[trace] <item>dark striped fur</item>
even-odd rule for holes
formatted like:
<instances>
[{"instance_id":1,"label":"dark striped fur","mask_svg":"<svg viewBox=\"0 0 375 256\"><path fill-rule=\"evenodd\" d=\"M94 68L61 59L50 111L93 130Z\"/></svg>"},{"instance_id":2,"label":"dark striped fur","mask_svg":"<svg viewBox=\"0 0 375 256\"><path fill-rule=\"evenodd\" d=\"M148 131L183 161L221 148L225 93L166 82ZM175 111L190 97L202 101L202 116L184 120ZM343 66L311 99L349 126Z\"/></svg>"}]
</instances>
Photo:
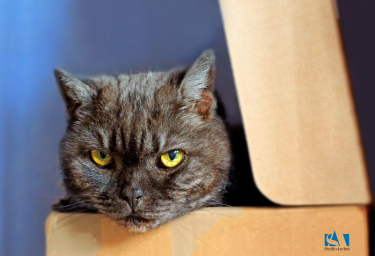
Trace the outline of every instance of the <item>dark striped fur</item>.
<instances>
[{"instance_id":1,"label":"dark striped fur","mask_svg":"<svg viewBox=\"0 0 375 256\"><path fill-rule=\"evenodd\" d=\"M128 75L108 76L100 76L85 80L75 78L63 71L55 71L56 77L67 106L69 117L67 132L61 144L61 161L66 197L53 206L53 210L65 212L97 212L105 214L131 230L143 232L189 212L221 201L221 194L227 179L230 162L230 152L228 138L223 122L216 113L216 103L213 93L214 55L210 50L201 55L188 71L152 72ZM176 149L185 151L185 158L178 166L169 169L161 168L157 165L161 154ZM93 149L110 154L113 158L113 163L105 168L99 167L90 160L89 152ZM127 195L141 189L143 196L134 208L130 204Z\"/></svg>"}]
</instances>

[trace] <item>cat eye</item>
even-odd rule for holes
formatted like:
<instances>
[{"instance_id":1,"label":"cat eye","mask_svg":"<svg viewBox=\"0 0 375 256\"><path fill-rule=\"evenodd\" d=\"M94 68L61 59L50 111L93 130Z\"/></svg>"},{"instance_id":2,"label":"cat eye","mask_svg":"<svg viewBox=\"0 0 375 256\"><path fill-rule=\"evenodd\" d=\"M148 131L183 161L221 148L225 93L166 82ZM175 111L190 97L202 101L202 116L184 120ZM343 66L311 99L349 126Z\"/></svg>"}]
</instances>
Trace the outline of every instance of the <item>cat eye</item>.
<instances>
[{"instance_id":1,"label":"cat eye","mask_svg":"<svg viewBox=\"0 0 375 256\"><path fill-rule=\"evenodd\" d=\"M102 167L107 166L112 163L112 157L108 154L102 152L98 150L91 150L90 155L93 162Z\"/></svg>"},{"instance_id":2,"label":"cat eye","mask_svg":"<svg viewBox=\"0 0 375 256\"><path fill-rule=\"evenodd\" d=\"M165 167L167 167L169 168L177 166L179 164L180 164L184 157L184 152L183 152L180 150L172 150L161 155L160 160L161 160L161 164Z\"/></svg>"}]
</instances>

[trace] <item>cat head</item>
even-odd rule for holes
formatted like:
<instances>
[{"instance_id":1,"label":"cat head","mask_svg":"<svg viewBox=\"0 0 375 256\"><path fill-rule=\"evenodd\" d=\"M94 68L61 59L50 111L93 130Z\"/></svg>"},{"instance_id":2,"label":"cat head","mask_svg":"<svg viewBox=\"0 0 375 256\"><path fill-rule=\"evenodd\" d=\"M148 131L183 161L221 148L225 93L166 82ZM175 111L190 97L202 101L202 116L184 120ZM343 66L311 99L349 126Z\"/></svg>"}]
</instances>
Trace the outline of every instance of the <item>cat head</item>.
<instances>
[{"instance_id":1,"label":"cat head","mask_svg":"<svg viewBox=\"0 0 375 256\"><path fill-rule=\"evenodd\" d=\"M81 211L98 212L108 216L132 231L144 232L170 220L194 210L219 202L227 179L230 163L230 150L228 136L223 122L216 113L216 101L213 94L214 58L212 51L205 51L187 71L153 72L128 75L108 76L100 76L89 79L78 79L63 71L56 70L55 75L68 110L69 119L67 132L61 144L60 153L64 185L68 195L52 208L58 211Z\"/></svg>"}]
</instances>

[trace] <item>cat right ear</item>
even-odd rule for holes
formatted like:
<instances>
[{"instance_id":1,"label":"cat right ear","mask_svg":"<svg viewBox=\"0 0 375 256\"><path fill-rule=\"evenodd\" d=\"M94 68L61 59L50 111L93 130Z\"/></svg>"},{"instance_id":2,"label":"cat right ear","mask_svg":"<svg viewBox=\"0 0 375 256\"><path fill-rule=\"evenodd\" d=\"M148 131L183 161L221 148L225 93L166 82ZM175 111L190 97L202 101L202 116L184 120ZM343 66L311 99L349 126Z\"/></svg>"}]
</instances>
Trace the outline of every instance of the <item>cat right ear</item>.
<instances>
[{"instance_id":1,"label":"cat right ear","mask_svg":"<svg viewBox=\"0 0 375 256\"><path fill-rule=\"evenodd\" d=\"M215 111L216 107L216 103L215 99L213 95L214 84L215 62L215 58L214 54L212 50L209 50L202 53L201 55L187 71L181 83L182 93L191 109L204 118L202 119L208 119Z\"/></svg>"},{"instance_id":2,"label":"cat right ear","mask_svg":"<svg viewBox=\"0 0 375 256\"><path fill-rule=\"evenodd\" d=\"M59 84L60 91L63 97L67 107L69 113L72 114L81 106L87 105L87 104L91 103L93 99L97 92L80 80L72 76L68 73L64 71L59 69L55 69L54 73L58 86Z\"/></svg>"}]
</instances>

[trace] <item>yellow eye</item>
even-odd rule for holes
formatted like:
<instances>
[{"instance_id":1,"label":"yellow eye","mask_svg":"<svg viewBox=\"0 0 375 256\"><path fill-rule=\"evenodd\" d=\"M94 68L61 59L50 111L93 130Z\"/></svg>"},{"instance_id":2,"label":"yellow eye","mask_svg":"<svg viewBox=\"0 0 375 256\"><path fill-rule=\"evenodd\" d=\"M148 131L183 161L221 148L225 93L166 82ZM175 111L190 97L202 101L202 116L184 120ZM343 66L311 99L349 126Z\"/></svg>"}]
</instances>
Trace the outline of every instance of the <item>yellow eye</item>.
<instances>
[{"instance_id":1,"label":"yellow eye","mask_svg":"<svg viewBox=\"0 0 375 256\"><path fill-rule=\"evenodd\" d=\"M167 152L162 155L161 156L161 160L162 164L166 167L174 167L178 165L183 159L184 158L184 154L182 151L178 150L174 150Z\"/></svg>"},{"instance_id":2,"label":"yellow eye","mask_svg":"<svg viewBox=\"0 0 375 256\"><path fill-rule=\"evenodd\" d=\"M90 152L92 160L97 164L101 166L105 166L110 164L112 159L112 157L110 155L97 150L91 150L91 152Z\"/></svg>"}]
</instances>

